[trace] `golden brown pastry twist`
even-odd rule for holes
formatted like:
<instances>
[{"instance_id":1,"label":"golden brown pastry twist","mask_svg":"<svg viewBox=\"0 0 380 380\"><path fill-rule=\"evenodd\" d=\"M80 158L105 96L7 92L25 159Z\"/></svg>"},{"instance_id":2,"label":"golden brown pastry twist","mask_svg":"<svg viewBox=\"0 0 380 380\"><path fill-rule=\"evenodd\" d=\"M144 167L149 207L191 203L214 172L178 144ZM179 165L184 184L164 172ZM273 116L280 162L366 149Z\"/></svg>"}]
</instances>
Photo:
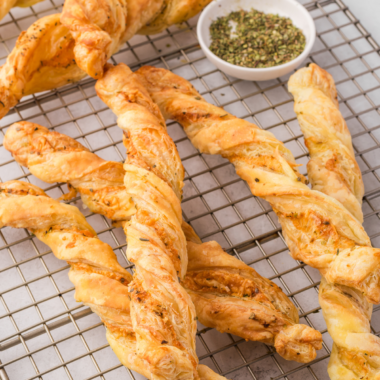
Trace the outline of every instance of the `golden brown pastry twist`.
<instances>
[{"instance_id":1,"label":"golden brown pastry twist","mask_svg":"<svg viewBox=\"0 0 380 380\"><path fill-rule=\"evenodd\" d=\"M277 285L260 276L255 270L224 252L216 242L202 243L191 228L183 224L188 243L189 265L185 280L182 284L191 296L196 307L198 319L206 326L216 328L222 332L229 332L247 339L274 345L279 354L289 360L308 362L315 358L316 350L321 348L321 337L319 333L303 325L292 326L298 322L297 310ZM49 132L46 128L34 123L26 122L19 122L12 125L7 131L4 141L4 145L21 165L25 166L38 178L46 182L67 182L72 190L70 197L74 196L77 190L81 195L83 202L94 212L100 213L115 221L126 221L137 211L126 190L122 180L125 173L121 163L104 161L71 138L56 132ZM135 134L130 139L138 141Z\"/></svg>"},{"instance_id":2,"label":"golden brown pastry twist","mask_svg":"<svg viewBox=\"0 0 380 380\"><path fill-rule=\"evenodd\" d=\"M131 296L131 313L132 323L136 336L136 353L155 378L186 379L197 378L198 359L195 352L196 312L190 297L180 283L186 273L188 261L185 236L181 228L182 216L180 201L176 194L182 188L183 168L174 143L168 135L160 114L144 88L126 65L121 64L115 67L109 65L103 78L96 83L96 92L118 117L117 123L123 130L126 138L139 148L134 152L132 143L124 165L125 174L124 183L137 211L124 225L128 243L127 254L128 259L135 264L135 274L130 286ZM116 354L121 347L116 344L112 346ZM160 168L160 175L155 174L155 168Z\"/></svg>"},{"instance_id":3,"label":"golden brown pastry twist","mask_svg":"<svg viewBox=\"0 0 380 380\"><path fill-rule=\"evenodd\" d=\"M301 129L305 137L305 143L310 153L311 158L307 167L312 188L331 196L339 201L362 223L364 218L361 209L364 187L360 170L355 158L351 140L351 136L344 119L339 111L339 107L337 99L337 93L333 79L330 74L316 65L312 64L307 68L300 69L290 77L288 85L289 91L293 94L295 102L294 107Z\"/></svg>"},{"instance_id":4,"label":"golden brown pastry twist","mask_svg":"<svg viewBox=\"0 0 380 380\"><path fill-rule=\"evenodd\" d=\"M42 0L1 0L0 5L0 20L9 12L12 7L29 7L38 3L39 2L44 1Z\"/></svg>"},{"instance_id":5,"label":"golden brown pastry twist","mask_svg":"<svg viewBox=\"0 0 380 380\"><path fill-rule=\"evenodd\" d=\"M259 340L275 346L280 355L289 360L308 362L316 357L315 349L320 349L322 340L320 333L304 325L298 325L297 310L277 285L262 277L254 270L238 260L226 254L216 242L202 244L189 225L183 224L187 238L194 242L188 242L190 266L183 284L195 303L198 317L201 323L209 327L214 327L223 332L229 332L250 340ZM120 163L103 161L70 137L54 132L50 132L45 128L33 123L19 122L8 128L4 141L4 145L21 165L27 166L34 175L47 182L68 182L73 191L72 196L79 191L85 204L93 211L103 214L116 221L126 221L136 210L122 181L125 172ZM139 157L140 153L149 149L143 145L146 140L141 133L141 128L135 123L131 123L131 131L124 140L128 148L128 158L149 169L162 178L161 169L164 174L167 166L155 161L151 166L145 165L146 159ZM129 83L127 92L131 107L135 102L134 118L137 116L137 104L143 104L162 121L162 117L157 106L146 101L147 95L142 88L139 94L134 75L123 65L122 74ZM178 199L181 193L180 189L177 185L176 192ZM180 174L181 182L184 174L177 170ZM171 187L179 182L172 182Z\"/></svg>"},{"instance_id":6,"label":"golden brown pastry twist","mask_svg":"<svg viewBox=\"0 0 380 380\"><path fill-rule=\"evenodd\" d=\"M320 288L320 300L324 315L330 332L336 344L333 347L329 369L330 376L334 379L379 379L379 356L380 342L378 338L370 334L370 329L369 320L372 308L360 291L345 286L328 284L323 278ZM165 99L161 108L168 107L170 112L171 106L170 100ZM178 86L178 81L171 81L172 85ZM178 96L183 99L182 94ZM175 96L172 94L171 99ZM174 118L172 112L171 117ZM210 113L207 117L211 117Z\"/></svg>"},{"instance_id":7,"label":"golden brown pastry twist","mask_svg":"<svg viewBox=\"0 0 380 380\"><path fill-rule=\"evenodd\" d=\"M73 50L75 42L68 29L60 23L60 15L56 14L41 18L29 27L27 31L21 33L14 48L8 57L6 63L0 67L0 119L6 115L11 107L15 106L23 96L52 89L58 87L77 81L85 77L86 73L79 69L75 62Z\"/></svg>"},{"instance_id":8,"label":"golden brown pastry twist","mask_svg":"<svg viewBox=\"0 0 380 380\"><path fill-rule=\"evenodd\" d=\"M4 147L11 152L18 163L26 167L38 178L48 183L67 182L70 190L69 194L61 197L66 200L72 198L79 192L83 201L92 212L102 214L116 222L128 220L136 211L134 204L124 185L125 170L122 163L104 160L92 153L80 143L73 139L57 132L50 132L47 128L31 122L20 122L12 125L7 131L4 141Z\"/></svg>"},{"instance_id":9,"label":"golden brown pastry twist","mask_svg":"<svg viewBox=\"0 0 380 380\"><path fill-rule=\"evenodd\" d=\"M369 301L375 303L380 302L380 250L371 247L370 240L359 221L338 202L333 198L308 188L302 176L297 172L294 158L289 150L269 132L261 129L245 120L239 119L220 108L206 102L188 81L166 70L146 66L136 72L165 117L178 121L184 128L195 147L204 153L220 154L234 163L237 174L247 182L253 194L266 200L271 204L281 223L284 236L289 247L292 257L320 270L329 282L353 287L364 293Z\"/></svg>"},{"instance_id":10,"label":"golden brown pastry twist","mask_svg":"<svg viewBox=\"0 0 380 380\"><path fill-rule=\"evenodd\" d=\"M295 109L301 128L305 135L307 146L310 152L311 160L308 165L308 174L314 188L332 196L343 204L353 215L357 215L358 219L362 221L361 201L364 190L361 174L355 159L350 135L343 118L339 112L335 85L331 75L316 65L312 64L307 68L299 69L289 80L289 90L295 97ZM370 322L372 307L361 293L352 288L330 284L323 278L319 290L319 299L329 332L334 342L328 369L331 380L348 379L375 379L380 377L380 338L371 335Z\"/></svg>"},{"instance_id":11,"label":"golden brown pastry twist","mask_svg":"<svg viewBox=\"0 0 380 380\"><path fill-rule=\"evenodd\" d=\"M110 56L119 50L120 46L134 35L144 25L150 21L158 20L152 27L151 33L162 30L174 23L182 22L198 13L210 0L67 0L64 5L63 13L46 16L32 24L25 32L21 32L15 46L4 65L0 67L0 119L6 115L20 100L23 96L52 89L71 83L76 82L88 75L99 80L103 75L103 68Z\"/></svg>"},{"instance_id":12,"label":"golden brown pastry twist","mask_svg":"<svg viewBox=\"0 0 380 380\"><path fill-rule=\"evenodd\" d=\"M115 351L121 362L129 368L138 372L149 379L165 378L165 368L155 368L156 373L152 373L150 368L137 354L136 336L130 315L131 309L130 293L127 286L133 278L127 271L118 264L116 256L110 246L98 239L96 233L76 207L60 203L52 199L36 186L20 181L11 181L0 184L0 227L7 226L17 228L27 228L40 240L49 246L57 258L67 261L71 268L68 276L75 286L75 297L78 302L82 302L93 310L101 319L107 329L107 339ZM208 380L222 380L226 378L218 375L204 365L199 365L197 378ZM162 320L165 320L168 313L164 306L161 306ZM168 328L163 322L161 332L165 333ZM181 375L172 378L185 378ZM159 376L161 370L164 376ZM153 305L144 305L148 307Z\"/></svg>"}]
</instances>

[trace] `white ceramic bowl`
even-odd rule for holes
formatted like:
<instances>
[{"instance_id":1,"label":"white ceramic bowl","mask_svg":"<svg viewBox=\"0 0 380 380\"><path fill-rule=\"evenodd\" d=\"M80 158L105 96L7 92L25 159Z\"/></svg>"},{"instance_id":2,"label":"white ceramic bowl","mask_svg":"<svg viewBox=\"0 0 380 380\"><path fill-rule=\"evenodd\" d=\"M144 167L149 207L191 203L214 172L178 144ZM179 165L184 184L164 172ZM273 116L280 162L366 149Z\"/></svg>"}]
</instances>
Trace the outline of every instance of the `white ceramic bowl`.
<instances>
[{"instance_id":1,"label":"white ceramic bowl","mask_svg":"<svg viewBox=\"0 0 380 380\"><path fill-rule=\"evenodd\" d=\"M228 75L241 79L258 81L269 80L280 77L287 74L298 67L307 57L311 50L315 40L316 31L313 19L307 10L295 0L214 0L204 9L198 21L197 30L198 38L202 49L209 60L217 67ZM208 49L211 44L210 29L211 23L219 17L228 15L230 12L242 9L247 10L253 9L267 13L278 14L290 18L295 26L302 30L306 38L306 43L304 51L295 59L287 63L277 66L266 68L247 68L234 65L227 62L218 57Z\"/></svg>"}]
</instances>

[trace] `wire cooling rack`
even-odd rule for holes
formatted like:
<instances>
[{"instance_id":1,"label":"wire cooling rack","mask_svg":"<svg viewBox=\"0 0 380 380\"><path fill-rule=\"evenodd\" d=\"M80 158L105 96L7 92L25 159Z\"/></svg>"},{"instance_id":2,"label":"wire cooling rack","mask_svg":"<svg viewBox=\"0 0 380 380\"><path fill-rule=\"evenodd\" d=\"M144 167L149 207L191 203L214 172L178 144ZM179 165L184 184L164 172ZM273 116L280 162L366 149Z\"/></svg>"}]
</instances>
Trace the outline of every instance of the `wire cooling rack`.
<instances>
[{"instance_id":1,"label":"wire cooling rack","mask_svg":"<svg viewBox=\"0 0 380 380\"><path fill-rule=\"evenodd\" d=\"M326 368L332 343L322 316L317 296L320 277L317 271L293 260L289 255L276 217L267 203L252 196L246 184L236 175L233 166L219 156L202 155L193 147L178 124L169 121L168 130L178 147L186 172L183 207L184 215L204 241L216 240L227 250L282 287L298 308L301 321L323 332L324 344L315 361L306 365L285 361L266 345L252 342L199 325L197 340L197 351L200 361L230 379L248 380L253 379L328 379ZM122 366L106 342L104 327L97 316L86 307L73 301L74 289L67 276L68 264L56 259L48 248L25 230L2 228L0 232L0 380L49 379L132 379L141 380L141 376ZM309 59L326 69L334 76L339 94L341 110L347 121L366 188L364 201L365 227L375 246L380 246L380 116L378 110L380 103L380 64L379 47L341 1L306 1L304 4L313 16L318 32L316 43ZM198 44L195 32L196 18L181 27L173 27L161 34L149 37L135 36L111 59L115 63L124 62L134 70L145 63L167 68L191 81L209 102L222 106L231 113L250 120L273 133L292 151L305 174L308 157L293 109L293 101L286 88L288 77L258 83L236 80L218 71L204 56ZM105 159L122 161L125 157L121 132L115 124L115 115L96 97L93 79L84 79L80 83L26 98L0 122L2 139L9 124L21 120L32 121L73 137ZM62 1L47 0L27 9L16 8L0 23L0 65L14 46L18 33L40 17L61 11ZM72 203L79 207L103 240L112 246L121 264L130 269L125 253L126 246L124 233L103 216L91 214L77 198ZM52 197L58 197L68 189L62 184L50 185L40 181L16 163L1 144L0 151L0 181L15 179L28 181L41 187ZM371 332L378 333L380 329L380 308L374 308Z\"/></svg>"}]
</instances>

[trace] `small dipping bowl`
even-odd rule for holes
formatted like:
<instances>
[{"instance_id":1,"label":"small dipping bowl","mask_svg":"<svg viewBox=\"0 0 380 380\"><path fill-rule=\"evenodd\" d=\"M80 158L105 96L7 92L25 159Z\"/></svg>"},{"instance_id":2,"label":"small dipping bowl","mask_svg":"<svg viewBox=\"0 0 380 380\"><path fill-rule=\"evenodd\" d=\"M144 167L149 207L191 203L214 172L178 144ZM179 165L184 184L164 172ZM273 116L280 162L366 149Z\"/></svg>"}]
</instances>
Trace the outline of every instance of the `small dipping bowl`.
<instances>
[{"instance_id":1,"label":"small dipping bowl","mask_svg":"<svg viewBox=\"0 0 380 380\"><path fill-rule=\"evenodd\" d=\"M308 56L312 48L315 41L316 31L314 22L308 11L300 4L295 0L214 0L204 9L198 21L197 30L198 39L201 47L206 56L216 67L230 76L245 80L261 81L274 79L286 75L298 67ZM243 67L231 64L212 53L209 48L211 44L210 27L211 23L219 17L226 16L233 11L243 10L250 11L252 8L267 14L277 14L280 16L290 18L295 26L301 29L306 39L305 49L300 55L291 61L281 65L265 68L251 68Z\"/></svg>"}]
</instances>

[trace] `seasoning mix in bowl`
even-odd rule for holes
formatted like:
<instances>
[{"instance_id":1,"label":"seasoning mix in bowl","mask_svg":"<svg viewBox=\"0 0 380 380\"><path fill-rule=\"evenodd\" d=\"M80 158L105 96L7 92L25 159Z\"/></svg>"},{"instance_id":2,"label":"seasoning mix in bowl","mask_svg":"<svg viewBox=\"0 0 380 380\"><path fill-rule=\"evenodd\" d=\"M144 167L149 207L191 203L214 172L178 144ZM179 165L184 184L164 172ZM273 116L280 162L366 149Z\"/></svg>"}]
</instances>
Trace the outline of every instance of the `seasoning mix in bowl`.
<instances>
[{"instance_id":1,"label":"seasoning mix in bowl","mask_svg":"<svg viewBox=\"0 0 380 380\"><path fill-rule=\"evenodd\" d=\"M316 31L313 19L308 11L296 0L214 0L203 11L198 21L197 32L199 43L206 57L219 69L229 75L240 79L261 81L274 79L288 74L297 68L308 56L316 39Z\"/></svg>"},{"instance_id":2,"label":"seasoning mix in bowl","mask_svg":"<svg viewBox=\"0 0 380 380\"><path fill-rule=\"evenodd\" d=\"M250 11L242 10L229 13L227 16L219 17L211 23L210 32L212 42L209 48L216 56L232 64L245 67L254 68L265 68L283 64L289 62L297 57L303 52L306 43L306 39L302 31L294 25L291 19L274 14L267 14L253 9Z\"/></svg>"}]
</instances>

